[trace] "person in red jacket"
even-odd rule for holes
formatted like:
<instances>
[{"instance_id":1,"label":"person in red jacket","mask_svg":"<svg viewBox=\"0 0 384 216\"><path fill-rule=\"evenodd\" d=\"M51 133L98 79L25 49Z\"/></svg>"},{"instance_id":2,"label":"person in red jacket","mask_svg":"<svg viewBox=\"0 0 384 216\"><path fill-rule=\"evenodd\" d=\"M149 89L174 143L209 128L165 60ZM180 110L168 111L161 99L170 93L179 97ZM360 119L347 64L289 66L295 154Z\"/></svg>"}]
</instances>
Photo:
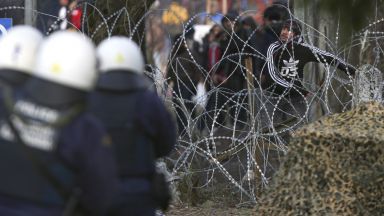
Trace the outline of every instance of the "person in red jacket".
<instances>
[{"instance_id":1,"label":"person in red jacket","mask_svg":"<svg viewBox=\"0 0 384 216\"><path fill-rule=\"evenodd\" d=\"M73 28L77 30L80 30L82 26L82 20L83 12L82 7L78 5L78 1L76 0L75 0L70 4L69 8L71 12L70 12L69 16L69 20L71 24L71 28Z\"/></svg>"},{"instance_id":2,"label":"person in red jacket","mask_svg":"<svg viewBox=\"0 0 384 216\"><path fill-rule=\"evenodd\" d=\"M214 85L216 86L222 83L226 78L226 77L222 68L218 68L219 61L221 60L223 52L220 45L220 41L223 34L223 31L219 25L215 25L211 28L209 38L210 42L208 50L208 61L207 68Z\"/></svg>"},{"instance_id":3,"label":"person in red jacket","mask_svg":"<svg viewBox=\"0 0 384 216\"><path fill-rule=\"evenodd\" d=\"M208 60L207 65L208 73L212 81L212 85L217 88L220 88L227 78L226 74L224 72L223 68L220 63L222 59L223 51L220 45L220 42L223 36L223 29L218 25L214 25L210 30L208 38L209 42L208 55ZM206 110L208 114L207 122L207 126L209 130L211 130L214 122L215 115L218 115L215 121L215 127L217 127L224 124L225 117L224 112L217 113L217 109L221 108L224 104L226 100L224 96L220 92L216 91L211 93L207 102ZM209 92L212 89L208 88Z\"/></svg>"}]
</instances>

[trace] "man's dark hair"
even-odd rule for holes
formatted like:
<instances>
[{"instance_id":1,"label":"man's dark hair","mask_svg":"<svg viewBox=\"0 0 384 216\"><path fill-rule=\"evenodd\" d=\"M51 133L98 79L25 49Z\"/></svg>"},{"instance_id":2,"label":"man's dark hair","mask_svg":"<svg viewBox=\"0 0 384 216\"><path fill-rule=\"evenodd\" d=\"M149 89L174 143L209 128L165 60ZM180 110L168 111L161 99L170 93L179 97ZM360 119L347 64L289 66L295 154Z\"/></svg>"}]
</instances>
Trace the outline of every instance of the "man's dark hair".
<instances>
[{"instance_id":1,"label":"man's dark hair","mask_svg":"<svg viewBox=\"0 0 384 216\"><path fill-rule=\"evenodd\" d=\"M283 6L278 4L274 4L266 8L263 15L263 18L270 21L281 21L289 18L289 11Z\"/></svg>"},{"instance_id":2,"label":"man's dark hair","mask_svg":"<svg viewBox=\"0 0 384 216\"><path fill-rule=\"evenodd\" d=\"M289 19L285 21L283 25L283 28L287 28L294 32L295 35L300 35L302 30L301 24L296 20L292 19Z\"/></svg>"},{"instance_id":3,"label":"man's dark hair","mask_svg":"<svg viewBox=\"0 0 384 216\"><path fill-rule=\"evenodd\" d=\"M229 11L223 18L222 16L221 22L222 24L227 21L235 21L236 19L239 15L236 11L230 10L232 11Z\"/></svg>"},{"instance_id":4,"label":"man's dark hair","mask_svg":"<svg viewBox=\"0 0 384 216\"><path fill-rule=\"evenodd\" d=\"M288 7L288 1L286 0L276 0L272 2L274 3L273 4L277 5L281 5L285 7Z\"/></svg>"},{"instance_id":5,"label":"man's dark hair","mask_svg":"<svg viewBox=\"0 0 384 216\"><path fill-rule=\"evenodd\" d=\"M241 20L241 24L243 25L247 25L251 27L251 29L255 29L257 28L257 24L253 18L254 17L248 16L244 17L242 17Z\"/></svg>"}]
</instances>

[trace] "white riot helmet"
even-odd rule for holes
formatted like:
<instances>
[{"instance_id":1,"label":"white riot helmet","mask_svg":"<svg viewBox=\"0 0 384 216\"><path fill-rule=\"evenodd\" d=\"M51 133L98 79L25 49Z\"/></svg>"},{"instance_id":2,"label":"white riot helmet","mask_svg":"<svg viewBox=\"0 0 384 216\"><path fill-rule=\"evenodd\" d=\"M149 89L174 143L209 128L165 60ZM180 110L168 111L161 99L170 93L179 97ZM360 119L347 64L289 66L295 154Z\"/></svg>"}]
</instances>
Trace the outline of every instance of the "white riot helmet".
<instances>
[{"instance_id":1,"label":"white riot helmet","mask_svg":"<svg viewBox=\"0 0 384 216\"><path fill-rule=\"evenodd\" d=\"M100 62L100 66L99 69L101 73L107 72L115 70L123 70L137 73L142 74L144 70L144 58L141 50L139 46L135 42L130 39L126 37L118 36L114 36L110 38L103 41L100 44L97 49L97 56Z\"/></svg>"},{"instance_id":2,"label":"white riot helmet","mask_svg":"<svg viewBox=\"0 0 384 216\"><path fill-rule=\"evenodd\" d=\"M97 77L96 62L96 55L95 48L91 40L81 33L65 31L62 31L55 33L46 39L43 43L37 56L36 71L36 77L71 88L84 91L89 91L93 89Z\"/></svg>"},{"instance_id":3,"label":"white riot helmet","mask_svg":"<svg viewBox=\"0 0 384 216\"><path fill-rule=\"evenodd\" d=\"M5 35L0 38L0 70L11 70L31 74L35 67L36 53L40 45L43 40L42 34L36 29L32 27L23 25L21 26L17 26L13 28Z\"/></svg>"},{"instance_id":4,"label":"white riot helmet","mask_svg":"<svg viewBox=\"0 0 384 216\"><path fill-rule=\"evenodd\" d=\"M143 76L144 72L144 58L140 47L133 41L126 37L118 36L114 36L103 41L97 48L97 55L99 62L99 69L101 73L97 85L97 89L119 90L148 89L151 84L147 78Z\"/></svg>"}]
</instances>

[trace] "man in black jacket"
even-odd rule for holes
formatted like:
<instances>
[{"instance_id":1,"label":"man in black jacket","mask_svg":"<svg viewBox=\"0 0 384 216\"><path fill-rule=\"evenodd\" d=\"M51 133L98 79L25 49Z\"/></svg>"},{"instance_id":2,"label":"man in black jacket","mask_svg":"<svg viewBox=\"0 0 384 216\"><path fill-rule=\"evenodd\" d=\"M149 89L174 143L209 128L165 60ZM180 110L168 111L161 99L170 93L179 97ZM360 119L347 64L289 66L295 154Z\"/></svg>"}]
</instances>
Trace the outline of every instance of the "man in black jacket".
<instances>
[{"instance_id":1,"label":"man in black jacket","mask_svg":"<svg viewBox=\"0 0 384 216\"><path fill-rule=\"evenodd\" d=\"M246 71L244 66L244 61L247 56L243 54L251 52L252 41L247 41L249 36L248 32L243 28L237 12L233 11L229 11L222 19L222 25L224 28L224 33L220 43L222 52L222 60L219 69L221 69L227 78L220 87L220 93L218 93L217 100L228 104L228 113L230 117L230 122L234 128L243 129L247 123L247 97L245 93L246 91ZM219 109L226 105L221 104L217 104L216 108Z\"/></svg>"},{"instance_id":2,"label":"man in black jacket","mask_svg":"<svg viewBox=\"0 0 384 216\"><path fill-rule=\"evenodd\" d=\"M269 114L277 121L273 121L274 126L279 121L285 121L293 118L304 119L308 106L308 102L306 98L308 91L303 85L304 67L308 62L317 62L325 64L327 67L332 65L343 71L351 78L354 74L356 69L351 65L334 55L302 42L301 33L301 25L295 20L286 20L280 34L280 40L270 45L267 52L267 61L263 73L267 76L264 85L265 89L278 99L274 106L274 112Z\"/></svg>"}]
</instances>

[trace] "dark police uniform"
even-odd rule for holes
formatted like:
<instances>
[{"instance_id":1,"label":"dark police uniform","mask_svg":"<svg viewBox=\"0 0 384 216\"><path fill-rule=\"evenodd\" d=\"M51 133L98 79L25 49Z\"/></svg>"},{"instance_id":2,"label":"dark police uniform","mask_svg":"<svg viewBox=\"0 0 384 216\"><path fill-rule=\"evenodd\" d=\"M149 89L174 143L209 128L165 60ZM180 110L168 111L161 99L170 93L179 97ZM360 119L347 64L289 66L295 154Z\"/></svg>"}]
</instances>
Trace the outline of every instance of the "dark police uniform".
<instances>
[{"instance_id":1,"label":"dark police uniform","mask_svg":"<svg viewBox=\"0 0 384 216\"><path fill-rule=\"evenodd\" d=\"M21 72L17 70L7 69L0 69L0 87L20 88L31 76L29 74Z\"/></svg>"},{"instance_id":2,"label":"dark police uniform","mask_svg":"<svg viewBox=\"0 0 384 216\"><path fill-rule=\"evenodd\" d=\"M176 134L176 129L170 115L160 99L155 92L148 90L148 84L141 75L125 71L115 71L102 74L97 85L98 89L91 95L90 102L90 112L96 115L104 124L113 141L117 158L118 166L118 172L120 179L120 194L116 201L114 215L154 215L156 206L152 195L151 184L151 179L155 171L155 159L169 154L175 144ZM113 85L113 89L109 88Z\"/></svg>"},{"instance_id":3,"label":"dark police uniform","mask_svg":"<svg viewBox=\"0 0 384 216\"><path fill-rule=\"evenodd\" d=\"M67 107L55 108L43 105L30 98L24 89L8 93L0 92L0 215L17 216L27 215L32 216L49 216L62 215L69 197L63 197L56 187L38 170L33 162L27 156L26 150L16 143L15 136L6 120L6 113L11 113L11 119L20 136L29 149L29 153L34 154L48 169L53 176L61 183L62 188L71 197L75 188L81 189L80 204L91 215L105 215L115 191L117 184L115 163L110 141L108 141L105 131L100 123L94 118L89 115L75 109Z\"/></svg>"}]
</instances>

